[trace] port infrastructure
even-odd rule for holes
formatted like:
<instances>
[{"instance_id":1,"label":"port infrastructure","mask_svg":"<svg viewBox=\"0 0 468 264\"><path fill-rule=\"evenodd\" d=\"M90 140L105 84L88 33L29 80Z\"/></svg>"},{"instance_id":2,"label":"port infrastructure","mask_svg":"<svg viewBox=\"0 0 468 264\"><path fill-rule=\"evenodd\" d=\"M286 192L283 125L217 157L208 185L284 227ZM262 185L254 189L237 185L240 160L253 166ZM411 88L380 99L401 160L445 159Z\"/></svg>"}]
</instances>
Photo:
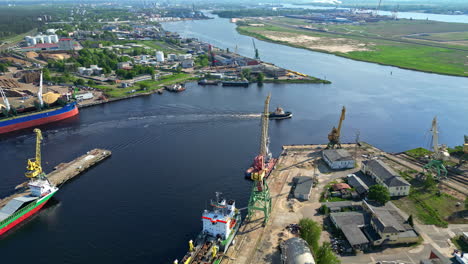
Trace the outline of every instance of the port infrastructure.
<instances>
[{"instance_id":1,"label":"port infrastructure","mask_svg":"<svg viewBox=\"0 0 468 264\"><path fill-rule=\"evenodd\" d=\"M262 211L264 216L263 221L263 226L267 223L271 212L272 202L268 185L264 179L268 169L265 165L265 161L270 154L268 148L269 139L268 138L269 116L269 106L271 95L269 94L265 101L264 110L261 121L261 130L260 151L259 155L255 157L253 166L254 170L251 177L253 181L251 194L248 205L248 212L247 219L251 220L256 211Z\"/></svg>"},{"instance_id":2,"label":"port infrastructure","mask_svg":"<svg viewBox=\"0 0 468 264\"><path fill-rule=\"evenodd\" d=\"M340 116L338 128L334 127L333 127L331 131L328 135L328 138L329 142L327 146L327 149L340 149L341 147L340 137L342 126L342 124L345 118L346 108L343 106L341 113L341 116Z\"/></svg>"},{"instance_id":3,"label":"port infrastructure","mask_svg":"<svg viewBox=\"0 0 468 264\"><path fill-rule=\"evenodd\" d=\"M432 133L432 139L433 149L434 153L429 161L423 168L425 170L429 172L435 172L436 174L434 178L438 180L442 179L447 177L448 171L444 165L444 161L446 161L451 157L447 151L447 147L444 145L439 145L438 140L438 134L439 134L437 126L437 118L435 117L433 118L431 131Z\"/></svg>"}]
</instances>

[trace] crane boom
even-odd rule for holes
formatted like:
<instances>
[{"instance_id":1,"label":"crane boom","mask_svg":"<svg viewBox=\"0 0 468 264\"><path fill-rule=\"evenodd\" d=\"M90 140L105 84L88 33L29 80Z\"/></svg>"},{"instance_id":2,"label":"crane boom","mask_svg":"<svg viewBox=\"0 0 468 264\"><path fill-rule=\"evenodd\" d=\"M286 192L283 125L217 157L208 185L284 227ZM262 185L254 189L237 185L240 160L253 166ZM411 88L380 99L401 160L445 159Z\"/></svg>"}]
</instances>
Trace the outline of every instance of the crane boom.
<instances>
[{"instance_id":1,"label":"crane boom","mask_svg":"<svg viewBox=\"0 0 468 264\"><path fill-rule=\"evenodd\" d=\"M40 80L38 94L37 94L40 106L43 107L44 104L42 95L43 91L43 73L41 70L40 75Z\"/></svg>"},{"instance_id":2,"label":"crane boom","mask_svg":"<svg viewBox=\"0 0 468 264\"><path fill-rule=\"evenodd\" d=\"M6 96L2 88L0 86L0 94L5 104L7 112L8 111L10 111L11 107L7 97Z\"/></svg>"},{"instance_id":3,"label":"crane boom","mask_svg":"<svg viewBox=\"0 0 468 264\"><path fill-rule=\"evenodd\" d=\"M255 55L255 59L259 60L260 59L258 50L255 44L255 42L253 38L252 37L252 41L254 49Z\"/></svg>"},{"instance_id":4,"label":"crane boom","mask_svg":"<svg viewBox=\"0 0 468 264\"><path fill-rule=\"evenodd\" d=\"M259 152L260 155L265 157L268 153L268 136L269 116L269 106L271 95L270 93L266 98L265 102L264 111L262 116L261 127L262 125L261 134L260 153Z\"/></svg>"},{"instance_id":5,"label":"crane boom","mask_svg":"<svg viewBox=\"0 0 468 264\"><path fill-rule=\"evenodd\" d=\"M340 118L339 125L337 131L337 136L339 137L341 133L342 123L345 118L345 114L346 110L344 106L343 106Z\"/></svg>"},{"instance_id":6,"label":"crane boom","mask_svg":"<svg viewBox=\"0 0 468 264\"><path fill-rule=\"evenodd\" d=\"M36 154L34 159L28 159L27 170L25 174L26 177L30 178L34 178L39 176L42 174L41 157L41 143L43 139L42 133L40 129L37 128L33 130L36 134Z\"/></svg>"}]
</instances>

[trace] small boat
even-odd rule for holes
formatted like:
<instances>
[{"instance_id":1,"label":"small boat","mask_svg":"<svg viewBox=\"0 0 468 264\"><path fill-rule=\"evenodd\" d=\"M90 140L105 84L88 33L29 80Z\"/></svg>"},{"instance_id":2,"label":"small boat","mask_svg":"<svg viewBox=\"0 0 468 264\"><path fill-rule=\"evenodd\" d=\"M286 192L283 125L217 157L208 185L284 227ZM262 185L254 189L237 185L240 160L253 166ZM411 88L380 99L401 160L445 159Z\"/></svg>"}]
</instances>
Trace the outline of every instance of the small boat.
<instances>
[{"instance_id":1,"label":"small boat","mask_svg":"<svg viewBox=\"0 0 468 264\"><path fill-rule=\"evenodd\" d=\"M247 81L223 81L222 84L222 86L232 86L247 87L249 86L249 82Z\"/></svg>"},{"instance_id":2,"label":"small boat","mask_svg":"<svg viewBox=\"0 0 468 264\"><path fill-rule=\"evenodd\" d=\"M186 90L187 89L183 86L179 84L173 84L175 85L167 86L166 85L165 89L170 92L181 92Z\"/></svg>"},{"instance_id":3,"label":"small boat","mask_svg":"<svg viewBox=\"0 0 468 264\"><path fill-rule=\"evenodd\" d=\"M276 112L270 112L269 117L269 119L285 119L293 117L291 112L285 112L281 107L277 107L275 111Z\"/></svg>"},{"instance_id":4,"label":"small boat","mask_svg":"<svg viewBox=\"0 0 468 264\"><path fill-rule=\"evenodd\" d=\"M201 85L216 85L216 87L219 83L219 81L213 80L212 81L205 79L198 81L198 84Z\"/></svg>"}]
</instances>

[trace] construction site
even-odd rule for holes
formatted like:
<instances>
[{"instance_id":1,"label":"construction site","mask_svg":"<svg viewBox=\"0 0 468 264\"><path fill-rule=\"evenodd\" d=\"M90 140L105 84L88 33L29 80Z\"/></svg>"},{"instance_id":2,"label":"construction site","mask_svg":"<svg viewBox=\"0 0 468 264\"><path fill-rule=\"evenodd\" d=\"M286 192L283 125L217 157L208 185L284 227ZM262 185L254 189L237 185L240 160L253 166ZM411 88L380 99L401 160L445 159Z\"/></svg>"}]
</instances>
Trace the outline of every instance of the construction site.
<instances>
[{"instance_id":1,"label":"construction site","mask_svg":"<svg viewBox=\"0 0 468 264\"><path fill-rule=\"evenodd\" d=\"M340 144L341 131L346 111L343 106L338 126L333 128L328 136L329 144L284 146L278 159L273 158L268 149L268 117L270 96L268 96L262 118L261 140L259 155L255 158L249 176L252 181L252 186L247 215L235 239L236 243L231 246L223 259L223 263L281 263L286 259L298 259L283 247L289 239L300 236L299 220L309 218L324 226L324 230L330 230L330 216L322 213L321 209L325 205L338 207L338 215L347 213L339 213L345 206L355 206L363 203L373 210L392 212L405 220L411 215L416 218L416 223L411 232L415 235L414 239L388 241L378 245L368 245L373 249L355 247L352 241L348 241L332 232L322 231L320 242L331 242L333 249L344 263L375 263L379 261L394 261L398 260L402 263L417 263L436 255L444 264L451 256L456 247L446 241L468 230L464 225L450 225L468 223L462 205L468 194L467 184L468 168L464 160L468 155L468 137L464 143L464 153L460 159L450 157L445 146L438 143L438 126L435 117L432 124L433 148L431 154L418 159L404 153L387 153L357 138L355 143ZM383 207L368 206L365 198L371 186L381 184L390 190L391 201ZM435 210L438 218L449 226L430 222L413 210L424 205L427 210ZM391 176L380 175L370 167L371 161L380 161ZM443 201L443 205L434 205L427 201L422 201L412 192L420 192L428 198ZM393 192L395 182L411 186L411 192ZM431 193L422 186L430 176L436 181L436 186ZM336 186L347 186L337 192L329 191ZM359 178L357 187L350 178ZM457 164L447 162L456 160ZM302 256L308 253L296 253Z\"/></svg>"}]
</instances>

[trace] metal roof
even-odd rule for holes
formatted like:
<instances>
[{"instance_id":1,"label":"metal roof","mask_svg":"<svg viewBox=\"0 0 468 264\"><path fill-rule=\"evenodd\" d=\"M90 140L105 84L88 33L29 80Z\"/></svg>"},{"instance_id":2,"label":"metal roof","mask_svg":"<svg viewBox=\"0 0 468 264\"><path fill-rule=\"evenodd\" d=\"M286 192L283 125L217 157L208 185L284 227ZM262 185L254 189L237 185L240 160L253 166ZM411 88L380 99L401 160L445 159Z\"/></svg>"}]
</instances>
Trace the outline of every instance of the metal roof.
<instances>
[{"instance_id":1,"label":"metal roof","mask_svg":"<svg viewBox=\"0 0 468 264\"><path fill-rule=\"evenodd\" d=\"M326 158L332 162L339 161L346 161L353 160L352 156L350 154L347 150L343 149L325 149L324 151L323 149L323 154Z\"/></svg>"},{"instance_id":2,"label":"metal roof","mask_svg":"<svg viewBox=\"0 0 468 264\"><path fill-rule=\"evenodd\" d=\"M369 189L369 188L360 178L355 175L350 175L352 176L348 176L347 180L349 185L350 185L355 188L358 193L361 194L362 194L368 191Z\"/></svg>"},{"instance_id":3,"label":"metal roof","mask_svg":"<svg viewBox=\"0 0 468 264\"><path fill-rule=\"evenodd\" d=\"M398 174L395 171L382 161L377 159L372 159L374 160L369 160L363 161L364 166L365 165L378 177L389 187L404 186L410 186L410 184Z\"/></svg>"},{"instance_id":4,"label":"metal roof","mask_svg":"<svg viewBox=\"0 0 468 264\"><path fill-rule=\"evenodd\" d=\"M369 243L369 241L363 232L360 227L365 226L368 221L368 217L365 213L361 212L341 212L339 213L331 213L330 216L335 224L336 223L337 227L340 228L348 241L352 246L364 244Z\"/></svg>"},{"instance_id":5,"label":"metal roof","mask_svg":"<svg viewBox=\"0 0 468 264\"><path fill-rule=\"evenodd\" d=\"M303 197L304 195L307 196L310 194L311 189L313 185L313 179L312 177L304 176L297 176L293 179L295 184L294 195L296 197Z\"/></svg>"}]
</instances>

